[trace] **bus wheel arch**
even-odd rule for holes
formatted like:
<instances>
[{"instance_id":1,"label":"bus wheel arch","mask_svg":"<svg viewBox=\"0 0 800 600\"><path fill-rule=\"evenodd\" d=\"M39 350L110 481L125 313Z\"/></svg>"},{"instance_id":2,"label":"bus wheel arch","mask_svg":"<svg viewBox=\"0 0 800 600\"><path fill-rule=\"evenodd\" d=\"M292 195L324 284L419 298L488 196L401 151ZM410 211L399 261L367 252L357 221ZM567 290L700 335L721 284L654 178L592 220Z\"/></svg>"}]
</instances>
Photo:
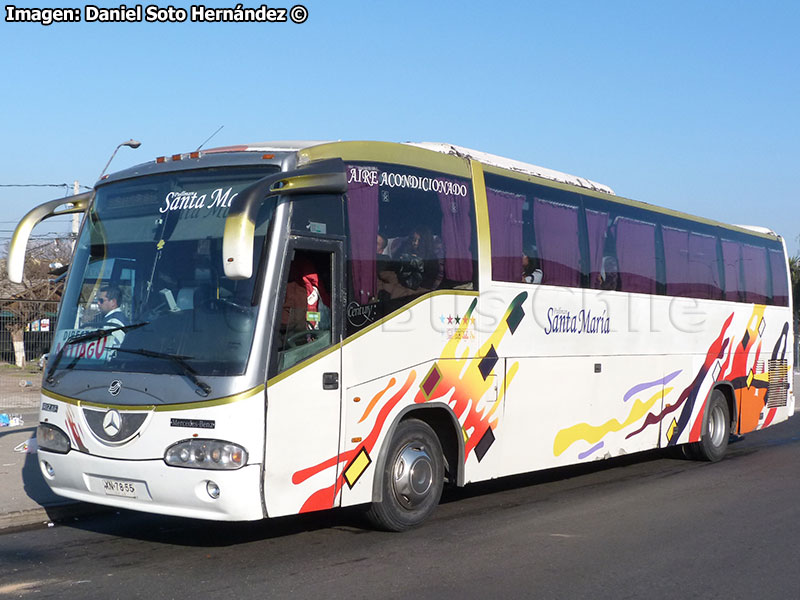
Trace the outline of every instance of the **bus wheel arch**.
<instances>
[{"instance_id":1,"label":"bus wheel arch","mask_svg":"<svg viewBox=\"0 0 800 600\"><path fill-rule=\"evenodd\" d=\"M721 387L715 387L710 393L704 410L701 437L700 441L694 444L694 450L698 459L713 462L720 460L726 452L734 418L731 414L731 407L728 396Z\"/></svg>"},{"instance_id":2,"label":"bus wheel arch","mask_svg":"<svg viewBox=\"0 0 800 600\"><path fill-rule=\"evenodd\" d=\"M727 403L730 420L730 433L733 434L737 433L738 429L738 408L735 391L732 385L728 382L724 382L717 385L712 392L715 390L719 390L724 396Z\"/></svg>"},{"instance_id":3,"label":"bus wheel arch","mask_svg":"<svg viewBox=\"0 0 800 600\"><path fill-rule=\"evenodd\" d=\"M455 428L458 422L447 405L409 406L397 416L388 432L378 457L373 484L372 502L367 509L367 517L373 524L382 529L392 531L402 531L417 526L428 518L438 504L445 481L445 471L449 471L448 478L450 482L463 482L463 439L458 436ZM414 467L414 478L410 476L409 467Z\"/></svg>"}]
</instances>

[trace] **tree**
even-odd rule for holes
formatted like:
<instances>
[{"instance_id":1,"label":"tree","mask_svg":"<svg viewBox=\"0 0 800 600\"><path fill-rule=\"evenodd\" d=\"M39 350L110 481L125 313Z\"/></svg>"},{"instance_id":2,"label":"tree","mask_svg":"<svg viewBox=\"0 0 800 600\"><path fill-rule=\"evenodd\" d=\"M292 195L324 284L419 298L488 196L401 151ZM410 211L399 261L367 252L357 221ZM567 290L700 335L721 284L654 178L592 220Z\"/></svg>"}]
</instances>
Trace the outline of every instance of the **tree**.
<instances>
[{"instance_id":1,"label":"tree","mask_svg":"<svg viewBox=\"0 0 800 600\"><path fill-rule=\"evenodd\" d=\"M10 333L13 345L16 365L22 367L25 363L24 331L27 325L33 321L41 318L46 311L46 305L43 301L59 300L63 291L63 280L56 283L51 278L52 263L68 264L71 254L71 241L64 239L29 241L22 284L13 284L7 280L7 268L3 259L2 274L0 281L0 296L3 300L2 310L13 315L4 326Z\"/></svg>"}]
</instances>

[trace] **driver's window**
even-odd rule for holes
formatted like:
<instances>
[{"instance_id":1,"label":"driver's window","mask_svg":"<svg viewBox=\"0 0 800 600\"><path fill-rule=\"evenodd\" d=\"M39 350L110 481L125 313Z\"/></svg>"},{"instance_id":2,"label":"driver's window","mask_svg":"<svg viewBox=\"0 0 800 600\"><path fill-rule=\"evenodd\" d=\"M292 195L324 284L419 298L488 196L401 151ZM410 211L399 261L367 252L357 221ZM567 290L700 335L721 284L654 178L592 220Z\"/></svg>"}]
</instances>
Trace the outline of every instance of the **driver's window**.
<instances>
[{"instance_id":1,"label":"driver's window","mask_svg":"<svg viewBox=\"0 0 800 600\"><path fill-rule=\"evenodd\" d=\"M285 282L280 319L278 325L278 362L279 370L284 370L328 347L332 339L331 292L333 253L304 250L297 249L294 254Z\"/></svg>"}]
</instances>

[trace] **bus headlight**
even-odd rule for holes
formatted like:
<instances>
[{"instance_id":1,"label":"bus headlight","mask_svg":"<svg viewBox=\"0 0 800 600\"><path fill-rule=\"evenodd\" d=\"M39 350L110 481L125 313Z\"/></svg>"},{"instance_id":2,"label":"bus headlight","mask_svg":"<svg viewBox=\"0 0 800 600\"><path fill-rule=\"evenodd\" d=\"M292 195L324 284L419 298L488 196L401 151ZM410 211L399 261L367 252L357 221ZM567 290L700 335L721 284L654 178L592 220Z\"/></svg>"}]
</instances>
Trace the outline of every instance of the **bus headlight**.
<instances>
[{"instance_id":1,"label":"bus headlight","mask_svg":"<svg viewBox=\"0 0 800 600\"><path fill-rule=\"evenodd\" d=\"M232 443L218 440L192 439L179 442L166 449L164 460L168 465L182 467L221 470L234 470L243 467L247 462L248 455L246 450L240 446Z\"/></svg>"},{"instance_id":2,"label":"bus headlight","mask_svg":"<svg viewBox=\"0 0 800 600\"><path fill-rule=\"evenodd\" d=\"M62 454L68 453L70 449L70 442L67 434L57 427L50 424L43 423L38 425L36 437L38 448L44 450Z\"/></svg>"}]
</instances>

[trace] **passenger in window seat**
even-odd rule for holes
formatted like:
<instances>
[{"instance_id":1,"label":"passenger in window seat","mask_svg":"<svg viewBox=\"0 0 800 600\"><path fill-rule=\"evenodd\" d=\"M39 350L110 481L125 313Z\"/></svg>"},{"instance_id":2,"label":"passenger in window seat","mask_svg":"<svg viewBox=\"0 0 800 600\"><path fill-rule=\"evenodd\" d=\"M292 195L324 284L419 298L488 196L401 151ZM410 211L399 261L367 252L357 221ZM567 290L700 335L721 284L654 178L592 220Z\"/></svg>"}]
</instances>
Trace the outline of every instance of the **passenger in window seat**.
<instances>
[{"instance_id":1,"label":"passenger in window seat","mask_svg":"<svg viewBox=\"0 0 800 600\"><path fill-rule=\"evenodd\" d=\"M527 283L538 284L542 283L543 277L543 273L539 266L539 262L537 258L533 258L532 254L524 253L522 259L522 282Z\"/></svg>"},{"instance_id":2,"label":"passenger in window seat","mask_svg":"<svg viewBox=\"0 0 800 600\"><path fill-rule=\"evenodd\" d=\"M598 275L599 281L599 288L603 290L609 290L614 291L618 289L619 279L619 269L617 259L612 256L607 255L603 257L601 271Z\"/></svg>"},{"instance_id":3,"label":"passenger in window seat","mask_svg":"<svg viewBox=\"0 0 800 600\"><path fill-rule=\"evenodd\" d=\"M400 246L394 261L387 265L384 260L378 262L378 282L379 298L382 292L392 298L415 294L424 293L437 289L442 281L444 273L444 262L441 257L443 253L440 244L436 242L429 229L423 226L419 226L414 228L406 239Z\"/></svg>"}]
</instances>

